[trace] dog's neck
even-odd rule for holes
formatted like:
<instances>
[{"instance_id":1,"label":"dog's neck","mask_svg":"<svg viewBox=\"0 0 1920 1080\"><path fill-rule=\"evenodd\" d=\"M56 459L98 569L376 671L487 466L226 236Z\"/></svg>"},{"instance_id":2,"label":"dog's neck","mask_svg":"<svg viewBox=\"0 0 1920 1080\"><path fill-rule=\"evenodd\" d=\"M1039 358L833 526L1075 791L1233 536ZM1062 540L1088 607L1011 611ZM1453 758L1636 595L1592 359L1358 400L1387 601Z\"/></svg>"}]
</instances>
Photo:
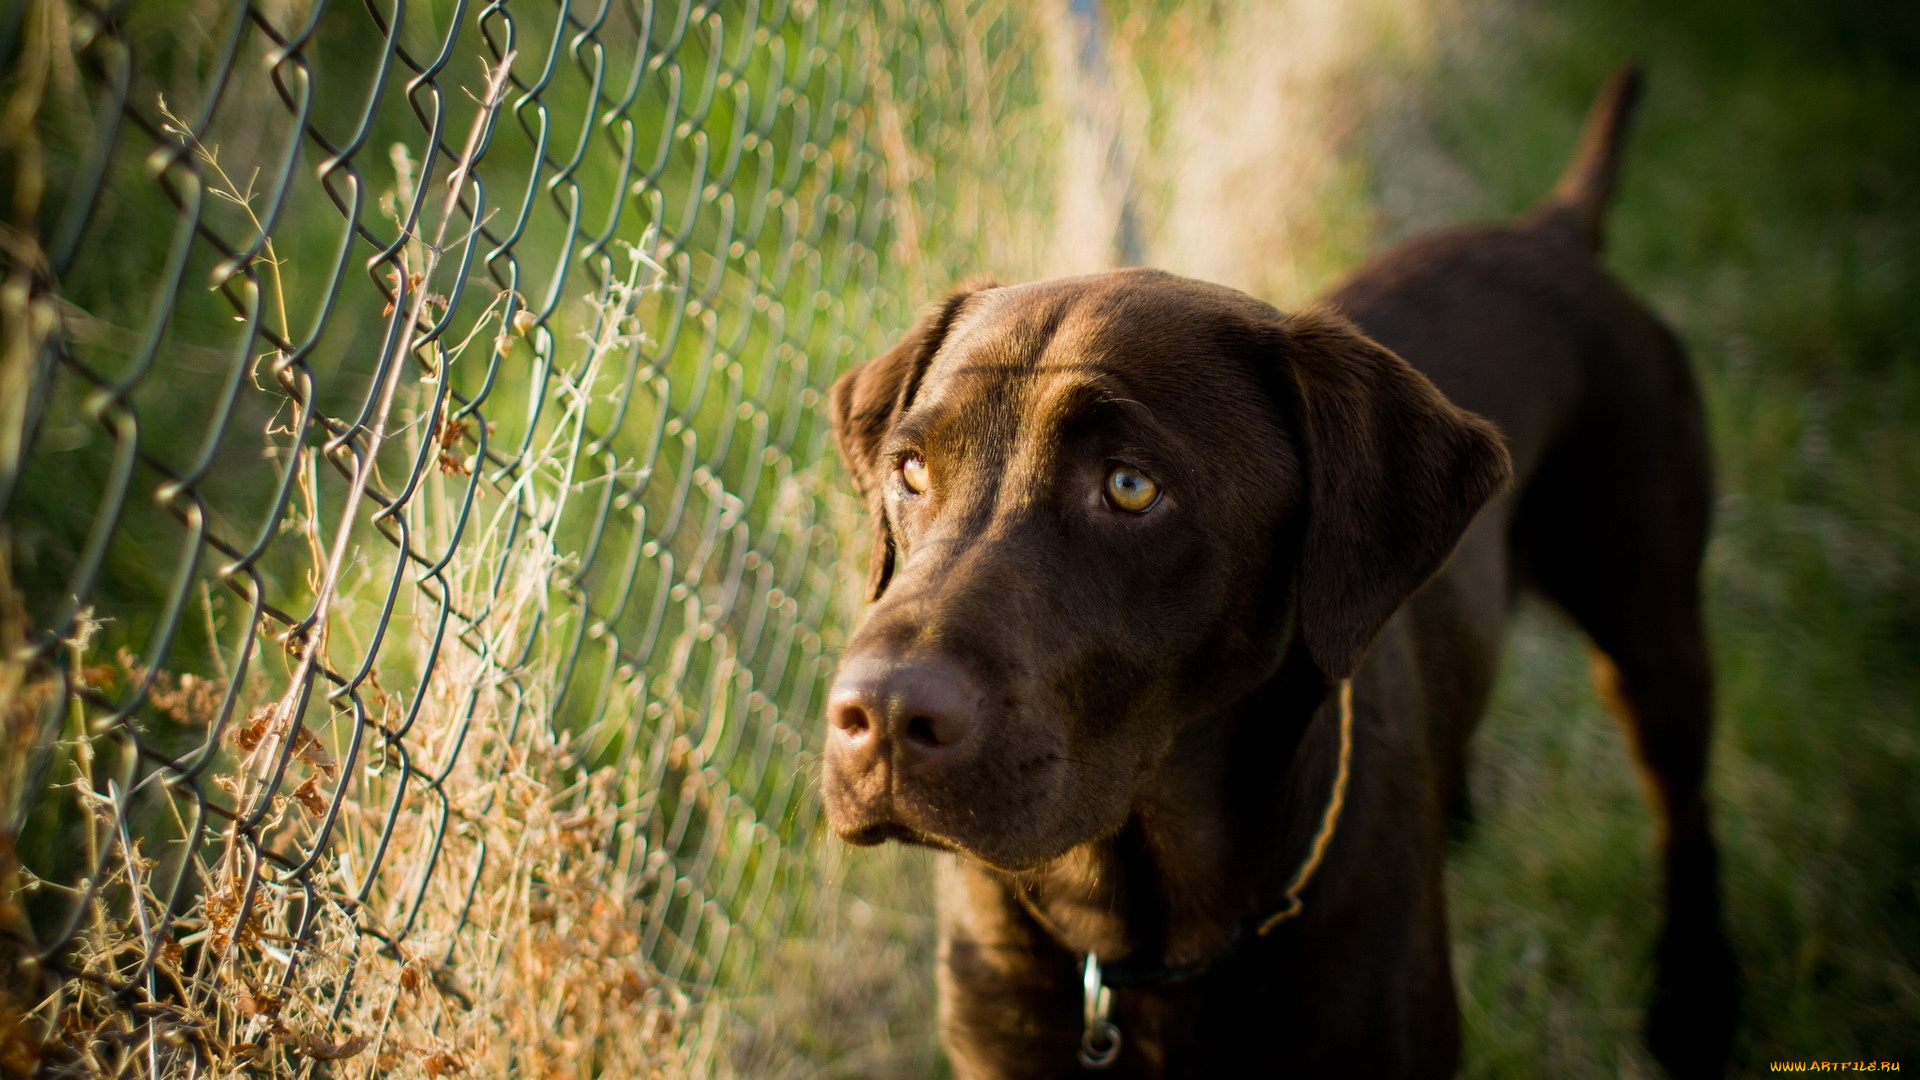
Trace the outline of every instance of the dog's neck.
<instances>
[{"instance_id":1,"label":"dog's neck","mask_svg":"<svg viewBox=\"0 0 1920 1080\"><path fill-rule=\"evenodd\" d=\"M1319 671L1293 658L1259 688L1230 707L1184 727L1161 766L1140 784L1127 823L1115 835L1081 845L1041 869L1018 875L1015 884L1028 911L1066 948L1143 968L1170 972L1202 969L1234 948L1247 922L1277 905L1325 794L1293 791L1296 775L1309 784L1323 771L1303 761L1303 737L1329 691Z\"/></svg>"}]
</instances>

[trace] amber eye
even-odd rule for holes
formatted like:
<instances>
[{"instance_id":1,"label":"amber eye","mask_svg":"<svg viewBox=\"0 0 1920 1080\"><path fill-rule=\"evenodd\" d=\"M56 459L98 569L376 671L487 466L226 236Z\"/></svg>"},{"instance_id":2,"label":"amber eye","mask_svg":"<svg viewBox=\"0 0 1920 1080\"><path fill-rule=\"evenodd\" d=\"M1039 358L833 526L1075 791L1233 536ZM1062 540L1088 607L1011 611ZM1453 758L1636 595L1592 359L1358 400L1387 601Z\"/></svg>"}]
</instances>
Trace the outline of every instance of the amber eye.
<instances>
[{"instance_id":1,"label":"amber eye","mask_svg":"<svg viewBox=\"0 0 1920 1080\"><path fill-rule=\"evenodd\" d=\"M929 481L927 465L922 457L916 454L904 458L900 465L900 475L905 485L914 493L922 493L926 491Z\"/></svg>"},{"instance_id":2,"label":"amber eye","mask_svg":"<svg viewBox=\"0 0 1920 1080\"><path fill-rule=\"evenodd\" d=\"M1143 513L1156 504L1160 493L1157 483L1142 472L1129 466L1121 465L1113 468L1107 475L1105 483L1105 495L1110 505L1119 510L1135 514Z\"/></svg>"}]
</instances>

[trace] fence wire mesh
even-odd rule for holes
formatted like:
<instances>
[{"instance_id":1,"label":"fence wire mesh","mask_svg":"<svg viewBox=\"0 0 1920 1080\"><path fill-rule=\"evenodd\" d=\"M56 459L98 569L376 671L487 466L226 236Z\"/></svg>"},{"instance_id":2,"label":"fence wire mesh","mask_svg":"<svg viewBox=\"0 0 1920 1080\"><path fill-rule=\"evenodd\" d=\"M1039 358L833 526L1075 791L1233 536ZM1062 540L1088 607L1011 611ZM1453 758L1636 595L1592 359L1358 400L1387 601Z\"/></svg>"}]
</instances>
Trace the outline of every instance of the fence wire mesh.
<instances>
[{"instance_id":1,"label":"fence wire mesh","mask_svg":"<svg viewBox=\"0 0 1920 1080\"><path fill-rule=\"evenodd\" d=\"M838 631L858 601L840 564L853 506L835 477L819 397L839 370L879 348L954 269L1010 263L979 224L994 205L1043 203L1030 29L1017 5L813 0L122 0L27 0L0 20L8 207L0 373L0 942L0 1072L84 1076L648 1075L727 1071L727 1034L714 1003L749 1000L777 979L766 944L806 933L821 904L809 746Z\"/></svg>"}]
</instances>

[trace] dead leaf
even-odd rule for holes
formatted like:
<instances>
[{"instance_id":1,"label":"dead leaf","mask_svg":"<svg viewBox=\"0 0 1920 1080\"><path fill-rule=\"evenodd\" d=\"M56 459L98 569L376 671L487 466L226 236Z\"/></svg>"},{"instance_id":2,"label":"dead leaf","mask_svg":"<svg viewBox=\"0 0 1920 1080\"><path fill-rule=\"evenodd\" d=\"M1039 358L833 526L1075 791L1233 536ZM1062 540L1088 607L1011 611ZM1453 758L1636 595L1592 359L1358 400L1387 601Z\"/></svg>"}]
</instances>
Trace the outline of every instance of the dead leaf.
<instances>
[{"instance_id":1,"label":"dead leaf","mask_svg":"<svg viewBox=\"0 0 1920 1080\"><path fill-rule=\"evenodd\" d=\"M241 1015L247 1017L276 1015L282 1007L283 999L271 992L243 987L238 990L235 999L235 1005Z\"/></svg>"},{"instance_id":2,"label":"dead leaf","mask_svg":"<svg viewBox=\"0 0 1920 1080\"><path fill-rule=\"evenodd\" d=\"M294 734L295 744L294 753L301 760L318 769L331 779L337 772L337 764L316 736L308 729L301 725Z\"/></svg>"},{"instance_id":3,"label":"dead leaf","mask_svg":"<svg viewBox=\"0 0 1920 1080\"><path fill-rule=\"evenodd\" d=\"M330 801L317 788L317 778L310 777L291 793L291 797L300 803L305 810L313 817L322 817L326 812Z\"/></svg>"},{"instance_id":4,"label":"dead leaf","mask_svg":"<svg viewBox=\"0 0 1920 1080\"><path fill-rule=\"evenodd\" d=\"M259 708L249 715L247 724L234 729L233 737L238 746L244 751L253 751L265 736L277 705L267 705Z\"/></svg>"},{"instance_id":5,"label":"dead leaf","mask_svg":"<svg viewBox=\"0 0 1920 1080\"><path fill-rule=\"evenodd\" d=\"M338 1043L333 1043L314 1035L302 1035L297 1041L297 1047L303 1053L318 1060L333 1061L352 1057L363 1051L372 1042L367 1035L353 1035Z\"/></svg>"}]
</instances>

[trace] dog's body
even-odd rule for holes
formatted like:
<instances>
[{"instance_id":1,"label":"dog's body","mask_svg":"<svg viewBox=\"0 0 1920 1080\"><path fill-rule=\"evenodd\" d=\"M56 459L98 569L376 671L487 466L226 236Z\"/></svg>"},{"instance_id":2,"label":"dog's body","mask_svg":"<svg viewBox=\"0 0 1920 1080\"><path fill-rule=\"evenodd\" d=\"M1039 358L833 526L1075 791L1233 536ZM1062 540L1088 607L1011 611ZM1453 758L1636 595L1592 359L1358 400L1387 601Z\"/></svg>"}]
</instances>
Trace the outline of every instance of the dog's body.
<instances>
[{"instance_id":1,"label":"dog's body","mask_svg":"<svg viewBox=\"0 0 1920 1080\"><path fill-rule=\"evenodd\" d=\"M846 375L833 393L835 434L879 528L870 583L878 603L849 647L831 702L825 797L834 829L859 844L897 838L947 849L940 872L942 1024L962 1077L1079 1076L1085 956L1106 964L1123 1048L1109 1075L1207 1077L1290 1075L1449 1076L1459 1057L1441 870L1449 811L1460 802L1464 744L1488 698L1515 589L1531 584L1564 607L1591 634L1666 814L1669 908L1649 1037L1674 1072L1717 1072L1731 1023L1732 965L1721 931L1703 785L1711 690L1696 587L1711 495L1701 409L1677 341L1603 272L1593 255L1635 80L1623 75L1597 105L1580 153L1552 197L1514 226L1455 232L1398 248L1362 270L1320 309L1289 317L1231 291L1142 270L956 294L894 350ZM1296 916L1261 934L1318 840L1326 843ZM1338 783L1339 684L1352 679L1351 781ZM1324 811L1337 788L1344 803L1334 824Z\"/></svg>"}]
</instances>

